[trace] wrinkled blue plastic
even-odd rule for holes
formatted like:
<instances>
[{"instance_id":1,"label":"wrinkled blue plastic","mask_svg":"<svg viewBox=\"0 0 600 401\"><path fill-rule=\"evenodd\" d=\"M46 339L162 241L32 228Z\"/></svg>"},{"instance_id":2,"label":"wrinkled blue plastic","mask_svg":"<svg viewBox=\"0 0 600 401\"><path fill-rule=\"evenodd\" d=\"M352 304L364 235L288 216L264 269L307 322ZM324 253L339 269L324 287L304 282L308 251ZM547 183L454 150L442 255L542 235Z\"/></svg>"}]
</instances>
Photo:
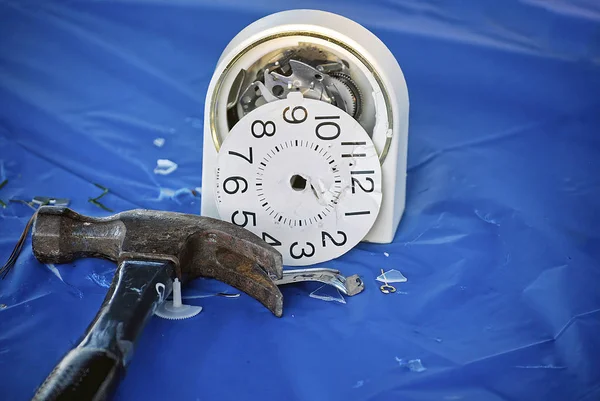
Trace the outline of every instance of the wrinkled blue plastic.
<instances>
[{"instance_id":1,"label":"wrinkled blue plastic","mask_svg":"<svg viewBox=\"0 0 600 401\"><path fill-rule=\"evenodd\" d=\"M363 244L329 265L347 274L359 273L366 283L366 291L342 304L309 298L315 284L284 287L285 315L280 320L246 295L232 299L213 297L188 300L205 308L199 316L185 321L152 320L141 338L128 374L115 396L117 400L516 400L600 400L600 9L596 0L334 1L303 1L301 7L326 9L349 17L369 28L387 44L403 68L409 88L411 107L407 209L393 244L385 245ZM188 189L201 188L202 121L205 92L218 56L232 37L247 24L269 13L294 6L292 2L230 0L224 1L80 1L46 2L0 0L0 180L10 180L0 191L2 201L40 196L69 197L76 211L97 216L110 214L87 202L102 192L93 182L111 188L101 202L116 211L140 207L199 213L199 198ZM79 340L101 303L115 267L107 261L87 260L56 266L58 274L33 259L29 240L15 268L0 285L0 399L28 400L59 359ZM11 202L0 213L0 261L8 257L32 210ZM382 269L399 269L408 279L395 294L382 295L375 279ZM223 284L198 280L186 294L234 291ZM176 162L179 168L167 176L153 173L159 158ZM152 144L157 137L166 139L162 148Z\"/></svg>"}]
</instances>

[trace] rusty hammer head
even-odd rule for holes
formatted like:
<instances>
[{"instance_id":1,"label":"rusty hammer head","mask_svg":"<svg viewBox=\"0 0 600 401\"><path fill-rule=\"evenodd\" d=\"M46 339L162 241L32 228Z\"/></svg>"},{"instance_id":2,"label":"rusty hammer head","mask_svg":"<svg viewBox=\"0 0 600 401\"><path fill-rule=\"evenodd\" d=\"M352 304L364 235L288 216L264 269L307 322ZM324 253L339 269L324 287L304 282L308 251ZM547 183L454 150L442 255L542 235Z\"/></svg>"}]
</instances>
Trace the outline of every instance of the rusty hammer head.
<instances>
[{"instance_id":1,"label":"rusty hammer head","mask_svg":"<svg viewBox=\"0 0 600 401\"><path fill-rule=\"evenodd\" d=\"M227 222L201 216L150 210L132 210L104 218L94 218L81 215L68 208L56 207L42 207L38 210L32 233L33 253L41 263L65 263L81 257L101 257L117 262L128 260L168 260L174 262L177 276L184 281L199 277L214 278L245 292L259 301L277 316L282 316L283 296L272 280L282 278L282 255L251 232Z\"/></svg>"}]
</instances>

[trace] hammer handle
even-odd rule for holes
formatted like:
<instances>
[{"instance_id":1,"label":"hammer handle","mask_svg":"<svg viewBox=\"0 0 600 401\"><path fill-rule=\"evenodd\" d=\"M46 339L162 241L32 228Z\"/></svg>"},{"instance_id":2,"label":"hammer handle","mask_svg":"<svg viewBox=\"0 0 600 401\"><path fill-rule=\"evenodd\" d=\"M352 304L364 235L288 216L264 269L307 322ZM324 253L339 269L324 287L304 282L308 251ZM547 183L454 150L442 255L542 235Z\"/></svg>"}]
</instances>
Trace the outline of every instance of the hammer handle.
<instances>
[{"instance_id":1,"label":"hammer handle","mask_svg":"<svg viewBox=\"0 0 600 401\"><path fill-rule=\"evenodd\" d=\"M88 328L79 345L68 353L51 373L37 391L32 401L61 401L65 400L96 401L109 399L113 392L124 375L136 341L155 309L170 293L172 286L172 276L174 269L172 262L164 261L125 261L120 263L110 288L100 310Z\"/></svg>"}]
</instances>

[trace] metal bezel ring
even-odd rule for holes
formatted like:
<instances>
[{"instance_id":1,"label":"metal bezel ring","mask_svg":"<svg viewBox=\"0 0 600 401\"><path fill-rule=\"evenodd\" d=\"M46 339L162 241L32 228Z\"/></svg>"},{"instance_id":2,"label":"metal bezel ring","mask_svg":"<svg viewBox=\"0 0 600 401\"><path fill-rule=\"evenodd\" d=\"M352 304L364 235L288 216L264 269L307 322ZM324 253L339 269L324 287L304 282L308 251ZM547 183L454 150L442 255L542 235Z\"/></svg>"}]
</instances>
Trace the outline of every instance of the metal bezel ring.
<instances>
[{"instance_id":1,"label":"metal bezel ring","mask_svg":"<svg viewBox=\"0 0 600 401\"><path fill-rule=\"evenodd\" d=\"M222 87L223 81L237 61L238 61L248 52L263 43L272 40L284 37L295 36L305 36L324 40L330 42L339 46L357 58L372 74L380 88L385 102L387 114L388 126L388 130L392 130L393 124L393 113L391 109L391 104L388 92L384 85L380 76L371 64L363 56L350 46L343 42L319 33L308 31L288 31L267 36L256 41L249 45L235 56L227 65L219 77L212 95L210 107L210 126L211 134L217 153L220 149L222 141L217 132L216 126L217 102ZM383 164L388 154L392 139L391 135L386 135L384 147L379 156L380 164Z\"/></svg>"}]
</instances>

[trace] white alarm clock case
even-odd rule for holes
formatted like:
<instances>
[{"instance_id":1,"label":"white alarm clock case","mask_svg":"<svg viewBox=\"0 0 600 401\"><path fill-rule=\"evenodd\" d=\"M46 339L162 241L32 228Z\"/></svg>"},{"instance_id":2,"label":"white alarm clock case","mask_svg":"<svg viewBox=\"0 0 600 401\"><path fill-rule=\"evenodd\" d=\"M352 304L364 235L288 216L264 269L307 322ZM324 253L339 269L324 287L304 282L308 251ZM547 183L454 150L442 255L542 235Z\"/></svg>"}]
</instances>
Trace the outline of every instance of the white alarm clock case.
<instances>
[{"instance_id":1,"label":"white alarm clock case","mask_svg":"<svg viewBox=\"0 0 600 401\"><path fill-rule=\"evenodd\" d=\"M357 138L366 133L380 163L381 203L376 218L364 220L364 242L387 243L392 241L404 210L405 202L409 108L408 90L400 66L388 48L374 34L355 22L339 15L315 10L291 10L270 15L255 22L244 29L230 42L219 59L207 93L205 108L201 215L235 222L238 226L245 216L237 215L237 222L230 214L235 211L235 198L228 199L226 207L218 208L217 197L223 194L223 175L217 180L219 152L235 125L247 119L243 125L251 128L260 111L260 120L266 125L267 111L260 109L278 102L285 102L290 93L296 91L309 99L315 99L323 103L323 112L319 112L319 105L311 103L311 113L326 115L334 106L351 116L357 121ZM275 144L258 141L244 143L245 158L249 159L248 149L251 145L256 153L267 154ZM262 209L261 227L253 229L258 234L272 227L268 210ZM239 195L244 187L243 182L229 180L227 196L239 185ZM354 190L352 178L347 175L341 185L348 191ZM339 229L321 222L319 232L331 230L333 236ZM254 162L246 167L251 173L254 184L258 165ZM280 108L272 106L274 120L282 117ZM296 190L299 184L290 178L285 184ZM231 143L227 142L227 150L243 153ZM277 126L279 134L284 139L285 126ZM297 246L291 253L311 252ZM308 264L318 262L309 258L296 264ZM294 119L301 119L304 112L293 115ZM242 138L242 134L232 135L232 143L236 138ZM296 171L294 176L304 177L301 171ZM241 154L236 162L244 163ZM284 257L284 263L294 260ZM297 242L301 245L304 238L299 238Z\"/></svg>"}]
</instances>

